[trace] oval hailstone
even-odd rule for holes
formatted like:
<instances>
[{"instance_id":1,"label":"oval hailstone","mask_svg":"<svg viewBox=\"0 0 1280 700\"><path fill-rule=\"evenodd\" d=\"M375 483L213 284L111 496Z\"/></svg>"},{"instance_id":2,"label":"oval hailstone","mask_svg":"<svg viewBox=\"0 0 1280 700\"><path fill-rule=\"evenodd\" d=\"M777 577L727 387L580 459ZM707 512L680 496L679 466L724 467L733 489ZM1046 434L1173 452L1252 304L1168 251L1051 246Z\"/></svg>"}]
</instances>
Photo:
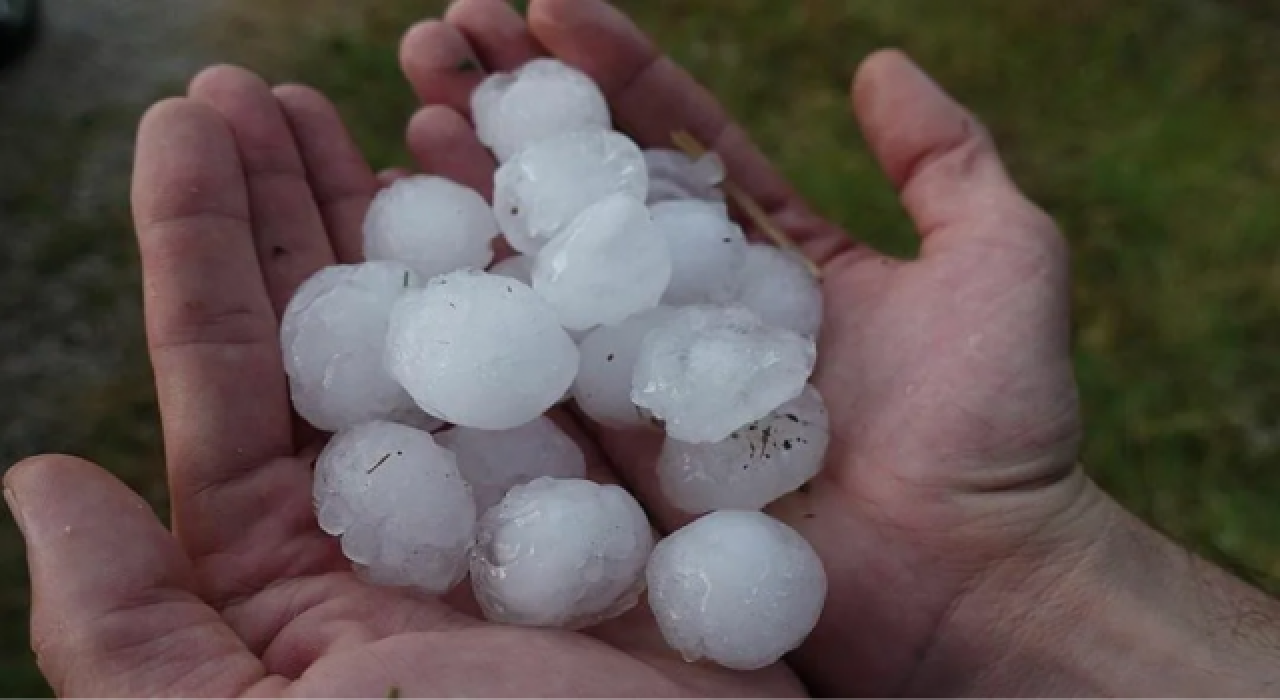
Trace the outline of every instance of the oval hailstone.
<instances>
[{"instance_id":1,"label":"oval hailstone","mask_svg":"<svg viewBox=\"0 0 1280 700\"><path fill-rule=\"evenodd\" d=\"M655 547L647 568L648 600L666 642L690 661L706 658L728 668L745 671L764 668L799 646L816 625L826 597L827 583L821 560L804 538L788 526L761 513L749 511L719 511L703 517L673 533Z\"/></svg>"},{"instance_id":2,"label":"oval hailstone","mask_svg":"<svg viewBox=\"0 0 1280 700\"><path fill-rule=\"evenodd\" d=\"M364 223L364 253L368 260L397 260L411 267L425 279L464 267L485 268L493 258L491 242L499 231L491 209L479 193L442 177L420 175L402 178L378 193L370 207Z\"/></svg>"},{"instance_id":3,"label":"oval hailstone","mask_svg":"<svg viewBox=\"0 0 1280 700\"><path fill-rule=\"evenodd\" d=\"M525 626L583 628L621 614L634 606L644 586L643 572L653 544L652 533L644 511L630 494L618 486L597 484L586 480L541 478L512 489L501 502L481 517L471 563L471 583L487 620Z\"/></svg>"},{"instance_id":4,"label":"oval hailstone","mask_svg":"<svg viewBox=\"0 0 1280 700\"><path fill-rule=\"evenodd\" d=\"M400 263L382 261L322 268L300 286L283 313L280 334L284 367L288 377L292 402L298 414L318 429L332 432L372 419L397 419L409 416L415 408L411 399L388 373L381 360L385 347L388 322L392 307L404 292L420 285L420 277Z\"/></svg>"},{"instance_id":5,"label":"oval hailstone","mask_svg":"<svg viewBox=\"0 0 1280 700\"><path fill-rule=\"evenodd\" d=\"M487 431L457 426L437 436L438 443L455 453L461 474L471 487L478 513L484 513L499 502L511 488L540 477L571 478L584 478L586 474L585 459L581 450L551 419L541 416L528 423L509 430Z\"/></svg>"},{"instance_id":6,"label":"oval hailstone","mask_svg":"<svg viewBox=\"0 0 1280 700\"><path fill-rule=\"evenodd\" d=\"M430 434L402 425L376 420L336 433L317 459L313 487L313 499L321 529L332 535L341 536L343 553L356 564L361 575L377 584L411 587L430 593L444 593L464 576L477 513L468 487L458 472L453 454L435 444Z\"/></svg>"},{"instance_id":7,"label":"oval hailstone","mask_svg":"<svg viewBox=\"0 0 1280 700\"><path fill-rule=\"evenodd\" d=\"M602 324L616 323L634 314L657 305L672 275L672 260L666 241L655 229L647 207L629 195L618 194L606 198L584 210L561 235L555 238L536 255L533 271L533 287L556 311L564 328L580 331Z\"/></svg>"},{"instance_id":8,"label":"oval hailstone","mask_svg":"<svg viewBox=\"0 0 1280 700\"><path fill-rule=\"evenodd\" d=\"M658 465L658 473L663 493L672 504L685 512L700 514L715 510L757 510L786 494L796 490L821 470L829 438L828 416L821 397L814 387L808 386L798 398L784 404L765 418L738 429L721 442L693 444L669 438L665 441Z\"/></svg>"},{"instance_id":9,"label":"oval hailstone","mask_svg":"<svg viewBox=\"0 0 1280 700\"><path fill-rule=\"evenodd\" d=\"M738 287L748 248L742 229L728 219L722 208L715 204L696 200L684 200L659 203L651 207L654 228L662 234L669 246L673 263L671 280L662 298L663 303L673 306L726 302L732 299Z\"/></svg>"},{"instance_id":10,"label":"oval hailstone","mask_svg":"<svg viewBox=\"0 0 1280 700\"><path fill-rule=\"evenodd\" d=\"M535 253L550 240L561 233L586 208L613 194L626 194L643 201L649 185L643 156L638 147L624 135L609 131L566 133L543 140L522 151L499 168L495 176L494 212L504 235L515 250L528 254Z\"/></svg>"},{"instance_id":11,"label":"oval hailstone","mask_svg":"<svg viewBox=\"0 0 1280 700\"><path fill-rule=\"evenodd\" d=\"M664 421L669 437L692 443L720 442L740 427L760 419L802 392L817 360L815 342L790 331L766 326L753 312L741 307L714 307L692 306L678 310L673 317L646 334L633 374L632 401Z\"/></svg>"},{"instance_id":12,"label":"oval hailstone","mask_svg":"<svg viewBox=\"0 0 1280 700\"><path fill-rule=\"evenodd\" d=\"M580 369L572 391L579 408L592 420L612 428L632 428L651 427L652 423L631 400L632 378L642 341L651 330L674 315L675 309L660 306L632 316L617 324L601 326L591 331L580 343Z\"/></svg>"},{"instance_id":13,"label":"oval hailstone","mask_svg":"<svg viewBox=\"0 0 1280 700\"><path fill-rule=\"evenodd\" d=\"M484 80L473 92L471 102L478 139L492 151L499 162L505 162L528 146L562 133L610 129L610 113L604 96L592 80L582 72L558 60L543 58L528 62L512 73L496 73Z\"/></svg>"},{"instance_id":14,"label":"oval hailstone","mask_svg":"<svg viewBox=\"0 0 1280 700\"><path fill-rule=\"evenodd\" d=\"M720 156L710 151L695 160L679 150L659 149L648 149L644 153L650 181L647 203L651 205L661 202L677 200L702 200L723 205L725 196L719 185L725 180L726 174L725 166Z\"/></svg>"},{"instance_id":15,"label":"oval hailstone","mask_svg":"<svg viewBox=\"0 0 1280 700\"><path fill-rule=\"evenodd\" d=\"M820 285L803 262L796 255L766 244L750 244L746 252L746 257L739 276L735 302L755 311L768 325L791 330L807 337L816 338L822 324L823 303Z\"/></svg>"},{"instance_id":16,"label":"oval hailstone","mask_svg":"<svg viewBox=\"0 0 1280 700\"><path fill-rule=\"evenodd\" d=\"M470 270L462 270L432 278L422 290L410 290L392 309L387 341L387 362L390 371L424 411L454 424L487 430L508 430L532 421L561 399L573 382L578 366L578 348L560 325L553 310L532 290L514 279Z\"/></svg>"}]
</instances>

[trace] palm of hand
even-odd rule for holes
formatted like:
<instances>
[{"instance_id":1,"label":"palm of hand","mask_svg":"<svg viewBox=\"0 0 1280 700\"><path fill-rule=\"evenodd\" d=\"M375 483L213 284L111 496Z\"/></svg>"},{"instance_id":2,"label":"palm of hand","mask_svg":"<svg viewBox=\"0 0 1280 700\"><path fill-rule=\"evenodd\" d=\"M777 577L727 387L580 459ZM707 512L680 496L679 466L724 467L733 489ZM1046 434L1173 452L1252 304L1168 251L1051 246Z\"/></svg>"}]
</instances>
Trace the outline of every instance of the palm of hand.
<instances>
[{"instance_id":1,"label":"palm of hand","mask_svg":"<svg viewBox=\"0 0 1280 700\"><path fill-rule=\"evenodd\" d=\"M684 662L664 646L649 612L641 609L582 634L494 626L479 620L465 591L441 601L369 586L357 580L311 517L309 478L318 438L289 417L274 320L296 285L320 265L359 258L359 221L376 185L323 97L301 88L270 89L245 72L219 68L196 79L189 100L166 103L149 114L141 131L134 199L147 278L148 325L169 454L176 540L136 506L138 499L91 465L53 457L42 470L15 470L23 501L39 502L42 516L22 518L31 547L33 579L43 598L32 627L49 680L63 693L383 695L395 687L405 694L534 695L797 694L804 688L785 664L748 674ZM484 190L493 168L461 114L478 75L456 68L475 54L492 69L511 69L544 47L591 73L609 94L618 119L643 142L656 143L674 128L694 127L723 153L735 175L823 268L827 312L816 379L832 414L833 441L826 469L810 488L770 507L807 536L822 555L832 582L827 611L793 665L811 686L840 693L904 688L948 613L987 570L1076 503L1082 481L1073 466L1079 429L1066 338L1065 253L1052 225L1012 189L985 139L969 118L899 56L883 55L864 66L855 97L866 132L926 239L919 261L892 261L853 245L845 235L813 217L697 86L662 59L625 19L598 3L546 0L531 7L532 32L503 2L472 0L454 6L449 22L421 25L405 40L406 73L428 106L411 124L409 144L423 167ZM666 531L684 520L662 502L652 476L653 439L584 428L566 417L566 428L584 444L593 477L627 483ZM103 529L133 546L128 557L93 537ZM77 538L57 536L62 522L85 524ZM108 563L110 573L78 580L79 572ZM85 626L79 635L64 634L69 620ZM658 117L648 103L677 106Z\"/></svg>"}]
</instances>

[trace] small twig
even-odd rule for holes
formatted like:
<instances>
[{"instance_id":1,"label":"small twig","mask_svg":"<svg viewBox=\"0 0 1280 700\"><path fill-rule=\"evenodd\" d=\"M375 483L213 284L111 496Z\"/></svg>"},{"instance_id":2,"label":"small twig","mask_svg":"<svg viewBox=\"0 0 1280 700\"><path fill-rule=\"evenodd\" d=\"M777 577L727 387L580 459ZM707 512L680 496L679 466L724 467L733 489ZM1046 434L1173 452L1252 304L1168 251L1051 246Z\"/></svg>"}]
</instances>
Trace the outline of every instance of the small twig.
<instances>
[{"instance_id":1,"label":"small twig","mask_svg":"<svg viewBox=\"0 0 1280 700\"><path fill-rule=\"evenodd\" d=\"M371 474L375 471L391 458L392 454L390 453L386 453L371 467L367 471L366 469L366 474Z\"/></svg>"},{"instance_id":2,"label":"small twig","mask_svg":"<svg viewBox=\"0 0 1280 700\"><path fill-rule=\"evenodd\" d=\"M753 222L757 228L770 238L775 245L797 255L815 278L821 279L821 269L807 257L787 234L777 226L759 204L743 189L731 180L726 179L723 184L724 190ZM707 148L686 130L679 130L672 133L672 143L691 158L699 158L707 152Z\"/></svg>"}]
</instances>

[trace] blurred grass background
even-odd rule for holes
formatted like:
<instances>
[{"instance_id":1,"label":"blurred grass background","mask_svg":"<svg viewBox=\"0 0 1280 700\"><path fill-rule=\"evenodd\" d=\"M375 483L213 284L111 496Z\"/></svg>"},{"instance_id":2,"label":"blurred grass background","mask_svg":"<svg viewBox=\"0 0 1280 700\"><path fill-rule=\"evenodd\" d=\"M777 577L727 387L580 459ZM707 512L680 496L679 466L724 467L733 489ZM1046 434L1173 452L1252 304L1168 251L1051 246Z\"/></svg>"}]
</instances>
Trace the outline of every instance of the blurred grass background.
<instances>
[{"instance_id":1,"label":"blurred grass background","mask_svg":"<svg viewBox=\"0 0 1280 700\"><path fill-rule=\"evenodd\" d=\"M1062 224L1074 252L1075 344L1087 426L1084 462L1095 477L1127 505L1189 546L1273 591L1280 590L1280 199L1280 63L1280 5L1270 0L1017 0L789 0L620 0L623 6L681 63L715 92L818 208L876 247L909 256L915 239L849 117L847 84L858 61L877 46L903 47L990 125L1019 183ZM235 2L208 34L216 56L248 64L273 79L309 82L332 95L376 167L408 165L400 134L415 105L397 70L396 41L408 24L439 11L441 1L395 0L338 3L280 0L271 3ZM102 460L160 504L159 449L145 361L133 344L130 373L71 398L65 405L68 432L46 448L73 451ZM26 646L25 571L15 533L7 522L0 545L0 693L26 695L44 692ZM123 271L121 293L136 296L136 276L122 207L120 215L95 227ZM60 216L54 203L27 199L41 216Z\"/></svg>"}]
</instances>

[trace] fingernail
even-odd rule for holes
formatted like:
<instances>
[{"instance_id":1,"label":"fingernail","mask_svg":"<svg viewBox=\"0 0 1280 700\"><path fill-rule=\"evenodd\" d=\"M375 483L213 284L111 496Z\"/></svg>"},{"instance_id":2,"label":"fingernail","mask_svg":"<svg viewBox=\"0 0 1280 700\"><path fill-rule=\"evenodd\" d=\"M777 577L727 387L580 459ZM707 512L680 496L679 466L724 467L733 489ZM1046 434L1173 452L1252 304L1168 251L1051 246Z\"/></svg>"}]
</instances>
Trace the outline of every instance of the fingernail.
<instances>
[{"instance_id":1,"label":"fingernail","mask_svg":"<svg viewBox=\"0 0 1280 700\"><path fill-rule=\"evenodd\" d=\"M26 531L23 513L17 502L17 498L13 491L6 486L3 490L3 497L19 529L25 537Z\"/></svg>"}]
</instances>

